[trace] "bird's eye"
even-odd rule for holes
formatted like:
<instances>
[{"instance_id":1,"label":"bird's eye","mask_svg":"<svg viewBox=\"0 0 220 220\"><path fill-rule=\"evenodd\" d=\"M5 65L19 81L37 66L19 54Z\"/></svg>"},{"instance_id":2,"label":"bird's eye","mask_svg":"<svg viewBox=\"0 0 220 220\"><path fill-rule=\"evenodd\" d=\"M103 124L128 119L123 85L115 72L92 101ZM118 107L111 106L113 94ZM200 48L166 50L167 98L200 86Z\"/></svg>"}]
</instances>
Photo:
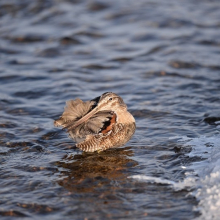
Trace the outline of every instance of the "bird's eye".
<instances>
[{"instance_id":1,"label":"bird's eye","mask_svg":"<svg viewBox=\"0 0 220 220\"><path fill-rule=\"evenodd\" d=\"M109 100L112 100L112 98L109 98Z\"/></svg>"}]
</instances>

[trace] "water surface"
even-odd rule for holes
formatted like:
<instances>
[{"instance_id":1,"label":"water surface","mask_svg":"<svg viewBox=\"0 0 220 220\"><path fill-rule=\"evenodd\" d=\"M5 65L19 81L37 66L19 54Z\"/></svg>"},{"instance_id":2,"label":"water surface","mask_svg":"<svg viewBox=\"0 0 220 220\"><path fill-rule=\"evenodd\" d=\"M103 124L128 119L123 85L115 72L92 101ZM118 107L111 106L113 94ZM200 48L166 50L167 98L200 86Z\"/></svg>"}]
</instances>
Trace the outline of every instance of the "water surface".
<instances>
[{"instance_id":1,"label":"water surface","mask_svg":"<svg viewBox=\"0 0 220 220\"><path fill-rule=\"evenodd\" d=\"M71 0L23 1L1 0L0 5L0 165L0 215L2 219L11 219L11 216L29 219L107 219L203 219L218 218L219 198L204 212L204 205L210 202L208 195L197 194L199 189L212 189L217 182L206 182L202 179L211 175L213 168L203 173L203 169L212 159L213 152L218 152L219 143L220 99L220 6L219 1L197 0L164 1L160 0L120 1L83 1ZM136 132L131 141L121 148L108 150L100 153L83 153L74 147L74 143L65 132L53 127L53 122L62 112L66 100L78 98L89 100L108 91L115 92L122 97L136 120L137 127ZM194 184L187 184L190 177ZM214 163L214 167L218 170L219 166Z\"/></svg>"}]
</instances>

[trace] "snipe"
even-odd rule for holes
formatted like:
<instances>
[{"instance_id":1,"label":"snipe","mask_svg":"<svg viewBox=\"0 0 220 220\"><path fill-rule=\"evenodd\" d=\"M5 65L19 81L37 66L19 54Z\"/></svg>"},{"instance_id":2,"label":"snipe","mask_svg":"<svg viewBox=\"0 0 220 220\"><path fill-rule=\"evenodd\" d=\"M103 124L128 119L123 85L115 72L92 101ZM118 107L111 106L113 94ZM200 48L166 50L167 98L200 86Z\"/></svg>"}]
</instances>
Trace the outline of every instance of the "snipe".
<instances>
[{"instance_id":1,"label":"snipe","mask_svg":"<svg viewBox=\"0 0 220 220\"><path fill-rule=\"evenodd\" d=\"M67 101L65 109L61 117L57 120L55 120L54 125L57 126L61 126L66 129L72 138L77 142L76 146L80 149L87 152L101 151L110 148L119 147L125 144L131 137L134 133L136 127L134 117L127 111L127 107L122 98L116 94L111 92L107 92L96 98L89 101L84 102L79 99Z\"/></svg>"}]
</instances>

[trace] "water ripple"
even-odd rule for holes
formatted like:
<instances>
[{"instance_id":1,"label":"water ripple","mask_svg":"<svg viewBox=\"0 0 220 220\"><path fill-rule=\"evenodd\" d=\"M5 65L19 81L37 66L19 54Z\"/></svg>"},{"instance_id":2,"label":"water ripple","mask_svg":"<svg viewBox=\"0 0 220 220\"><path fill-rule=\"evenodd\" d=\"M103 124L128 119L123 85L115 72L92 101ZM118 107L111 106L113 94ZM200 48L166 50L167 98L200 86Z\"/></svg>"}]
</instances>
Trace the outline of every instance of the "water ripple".
<instances>
[{"instance_id":1,"label":"water ripple","mask_svg":"<svg viewBox=\"0 0 220 220\"><path fill-rule=\"evenodd\" d=\"M56 219L65 218L86 219L182 219L193 219L201 214L194 207L201 202L188 194L199 186L194 182L194 188L183 184L189 174L194 181L197 176L192 169L207 160L206 151L216 146L207 144L204 154L192 155L195 146L182 143L171 137L186 137L194 139L202 135L212 136L219 132L219 99L220 95L219 62L220 44L219 39L219 2L202 0L198 8L198 1L194 0L164 2L160 0L120 1L107 2L102 0L84 1L74 0L20 1L2 0L0 4L0 65L0 179L0 217L7 219L17 217ZM104 152L91 154L80 152L66 132L53 127L53 120L61 114L66 101L77 98L89 100L108 91L115 92L122 96L130 112L134 115L137 125L136 133L127 145L121 148L108 150ZM169 185L183 181L182 188L178 192ZM144 177L145 181L137 181L139 177Z\"/></svg>"}]
</instances>

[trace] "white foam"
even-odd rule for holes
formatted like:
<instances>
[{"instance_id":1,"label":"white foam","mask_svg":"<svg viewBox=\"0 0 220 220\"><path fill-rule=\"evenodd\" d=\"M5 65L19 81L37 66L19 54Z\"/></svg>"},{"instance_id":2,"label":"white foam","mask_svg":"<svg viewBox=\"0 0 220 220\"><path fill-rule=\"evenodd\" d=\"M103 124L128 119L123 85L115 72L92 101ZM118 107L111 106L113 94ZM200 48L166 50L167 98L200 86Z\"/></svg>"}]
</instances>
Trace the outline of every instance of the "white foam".
<instances>
[{"instance_id":1,"label":"white foam","mask_svg":"<svg viewBox=\"0 0 220 220\"><path fill-rule=\"evenodd\" d=\"M200 211L201 215L197 219L205 220L207 219L216 220L220 219L220 135L218 135L209 137L203 136L196 138L191 138L184 136L177 136L169 138L171 140L176 141L180 143L184 146L188 146L192 147L192 151L188 155L191 157L198 156L196 157L207 158L199 162L195 162L190 165L189 170L194 169L193 173L186 173L187 178L182 182L176 182L159 178L142 175L134 175L129 177L141 181L145 181L153 183L163 184L167 184L175 190L187 189L188 188L193 189L193 195L198 199L199 203L197 207L194 207L195 209ZM181 169L188 169L185 166Z\"/></svg>"},{"instance_id":2,"label":"white foam","mask_svg":"<svg viewBox=\"0 0 220 220\"><path fill-rule=\"evenodd\" d=\"M154 177L143 175L134 175L127 178L131 178L146 182L154 183L163 184L173 185L176 183L174 182L169 180L161 179L163 178Z\"/></svg>"},{"instance_id":3,"label":"white foam","mask_svg":"<svg viewBox=\"0 0 220 220\"><path fill-rule=\"evenodd\" d=\"M190 157L197 156L208 159L200 162L192 164L189 168L193 168L195 173L199 175L197 182L196 188L194 194L199 201L199 205L194 208L200 211L201 215L198 219L211 219L216 220L220 218L220 159L220 135L210 137L202 136L201 137L188 139L185 137L178 139L178 142L182 142L186 146L191 146L192 150L189 154Z\"/></svg>"},{"instance_id":4,"label":"white foam","mask_svg":"<svg viewBox=\"0 0 220 220\"><path fill-rule=\"evenodd\" d=\"M172 181L165 179L160 178L158 177L154 177L143 175L133 175L127 178L131 178L134 179L141 181L153 183L160 184L164 184L168 185L173 188L174 188L175 191L177 191L188 188L194 188L196 180L192 178L187 178L182 182L178 182Z\"/></svg>"}]
</instances>

